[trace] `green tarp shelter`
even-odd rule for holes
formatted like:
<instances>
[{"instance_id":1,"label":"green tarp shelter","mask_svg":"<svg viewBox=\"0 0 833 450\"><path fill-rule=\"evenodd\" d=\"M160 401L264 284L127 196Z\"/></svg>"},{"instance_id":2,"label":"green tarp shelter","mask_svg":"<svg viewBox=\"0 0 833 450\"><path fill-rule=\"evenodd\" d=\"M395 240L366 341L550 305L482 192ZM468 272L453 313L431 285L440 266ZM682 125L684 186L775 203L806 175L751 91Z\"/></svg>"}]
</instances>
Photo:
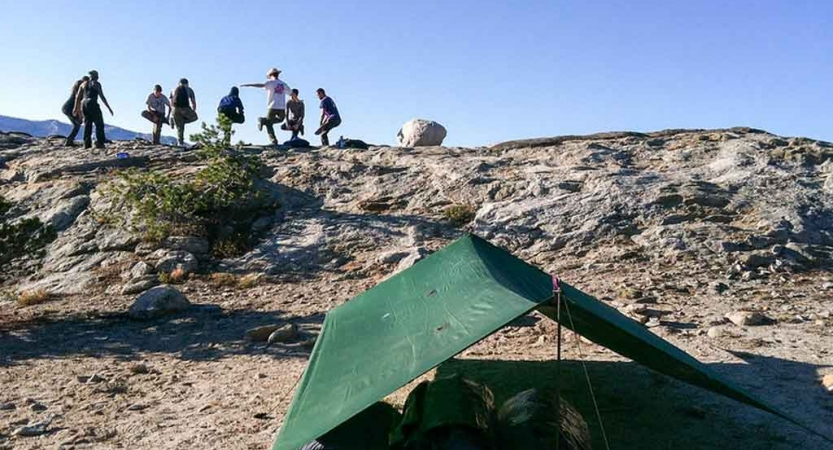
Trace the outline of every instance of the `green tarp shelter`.
<instances>
[{"instance_id":1,"label":"green tarp shelter","mask_svg":"<svg viewBox=\"0 0 833 450\"><path fill-rule=\"evenodd\" d=\"M535 309L555 320L553 285L551 276L478 237L467 235L406 270L392 277L329 312L326 316L322 330L274 445L273 450L297 450L304 444L324 434L376 402L519 317ZM570 308L574 329L562 310L562 325L593 341L658 372L723 395L779 416L829 440L786 414L760 401L724 380L706 366L621 313L566 283L561 282L562 300Z\"/></svg>"}]
</instances>

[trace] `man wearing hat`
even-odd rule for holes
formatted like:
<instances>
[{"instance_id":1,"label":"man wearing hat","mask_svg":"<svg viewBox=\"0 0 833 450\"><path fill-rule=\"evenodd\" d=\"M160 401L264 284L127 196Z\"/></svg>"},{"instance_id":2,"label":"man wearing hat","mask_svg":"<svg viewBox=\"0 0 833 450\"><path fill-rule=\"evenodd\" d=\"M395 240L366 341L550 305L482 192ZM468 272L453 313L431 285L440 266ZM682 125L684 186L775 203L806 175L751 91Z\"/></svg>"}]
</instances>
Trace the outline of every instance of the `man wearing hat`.
<instances>
[{"instance_id":1,"label":"man wearing hat","mask_svg":"<svg viewBox=\"0 0 833 450\"><path fill-rule=\"evenodd\" d=\"M260 132L265 125L270 140L273 145L278 144L273 125L284 121L286 108L286 94L290 92L290 87L284 81L279 80L280 70L276 68L272 68L267 73L268 80L264 83L257 83L241 84L240 87L252 87L265 89L267 93L267 116L258 118L258 129Z\"/></svg>"}]
</instances>

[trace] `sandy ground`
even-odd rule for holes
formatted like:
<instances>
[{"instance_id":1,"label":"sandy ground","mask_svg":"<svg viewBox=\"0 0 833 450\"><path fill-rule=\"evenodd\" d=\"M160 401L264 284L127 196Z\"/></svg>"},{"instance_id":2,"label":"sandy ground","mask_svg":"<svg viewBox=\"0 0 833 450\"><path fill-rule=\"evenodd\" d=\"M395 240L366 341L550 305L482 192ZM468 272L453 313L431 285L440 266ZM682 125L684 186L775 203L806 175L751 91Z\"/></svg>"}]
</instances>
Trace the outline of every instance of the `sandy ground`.
<instances>
[{"instance_id":1,"label":"sandy ground","mask_svg":"<svg viewBox=\"0 0 833 450\"><path fill-rule=\"evenodd\" d=\"M133 297L95 295L58 298L40 305L22 307L8 301L0 304L0 405L0 449L185 449L269 449L309 356L309 347L245 342L244 331L256 326L291 321L299 325L305 337L317 334L326 312L378 281L326 275L309 280L270 280L248 290L215 287L198 278L178 286L195 305L189 312L149 322L133 322L124 314ZM692 274L689 293L667 286L656 307L666 310L661 326L651 329L736 383L820 431L833 435L833 395L822 388L821 375L833 372L833 320L815 315L831 307L831 291L821 289L828 273L805 274L786 283L764 281L740 289L731 303L707 291L710 273ZM595 435L595 448L605 448L583 373L586 366L611 449L704 449L727 448L768 449L833 449L832 445L777 417L655 373L565 332L565 359L560 380L564 393L586 417ZM458 372L491 385L499 401L524 388L556 384L554 324L536 313L519 320L435 370L441 373ZM572 284L603 299L628 283L652 284L650 269L631 265L626 269L563 269L559 274ZM775 324L743 328L720 321L726 311L765 302ZM53 417L46 433L35 437L12 436L14 429ZM390 402L402 405L407 389L391 395ZM705 335L710 326L721 330L717 338Z\"/></svg>"}]
</instances>

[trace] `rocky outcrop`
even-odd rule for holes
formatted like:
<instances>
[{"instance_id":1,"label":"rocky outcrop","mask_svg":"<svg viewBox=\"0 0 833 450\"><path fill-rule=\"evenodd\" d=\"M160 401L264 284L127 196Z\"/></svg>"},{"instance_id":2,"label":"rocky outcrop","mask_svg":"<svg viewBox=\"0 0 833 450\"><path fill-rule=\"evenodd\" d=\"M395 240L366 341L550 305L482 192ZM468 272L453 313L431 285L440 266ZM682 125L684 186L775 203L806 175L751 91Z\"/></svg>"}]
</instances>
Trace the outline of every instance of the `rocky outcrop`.
<instances>
[{"instance_id":1,"label":"rocky outcrop","mask_svg":"<svg viewBox=\"0 0 833 450\"><path fill-rule=\"evenodd\" d=\"M488 148L469 149L432 147L407 148L383 147L345 151L327 148L293 153L247 146L244 151L257 155L269 169L265 186L276 205L256 221L259 240L246 255L221 260L211 255L206 237L182 235L146 244L129 226L116 226L101 216L107 201L102 192L112 154L94 154L78 149L57 151L58 141L0 137L0 155L8 171L25 174L0 186L0 194L16 204L9 215L40 218L58 230L58 238L47 247L45 257L19 264L20 271L6 282L20 288L42 288L58 293L80 293L97 286L131 294L153 286L154 273L249 270L274 276L326 273L387 276L407 267L468 229L540 265L608 263L612 261L695 261L724 268L726 281L748 282L781 274L829 267L833 250L833 192L826 187L833 178L833 148L829 143L802 138L782 138L757 130L740 128L724 130L672 130L655 133L613 133L507 142ZM114 144L114 151L130 152L143 167L173 174L193 172L200 166L192 151L173 152L165 147L133 142ZM452 205L470 211L474 220L459 222L445 215ZM106 281L109 267L121 267L116 274L123 284L112 288ZM137 274L120 275L135 266Z\"/></svg>"}]
</instances>

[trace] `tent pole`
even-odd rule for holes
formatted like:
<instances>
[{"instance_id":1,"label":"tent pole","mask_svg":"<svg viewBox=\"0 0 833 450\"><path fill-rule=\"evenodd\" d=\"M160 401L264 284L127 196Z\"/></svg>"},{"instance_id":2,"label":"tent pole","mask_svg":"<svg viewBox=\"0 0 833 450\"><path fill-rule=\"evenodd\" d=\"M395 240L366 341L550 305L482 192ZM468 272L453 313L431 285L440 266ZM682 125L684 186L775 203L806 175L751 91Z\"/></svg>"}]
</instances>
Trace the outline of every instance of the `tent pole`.
<instances>
[{"instance_id":1,"label":"tent pole","mask_svg":"<svg viewBox=\"0 0 833 450\"><path fill-rule=\"evenodd\" d=\"M560 394L561 374L561 352L562 342L561 319L560 313L561 309L561 291L557 277L553 277L553 287L556 301L557 335L556 342L557 340L556 371L556 389L555 393L556 397L556 423L558 427L557 434L556 444L555 446L556 450L560 450L561 435L562 431L561 422L561 398Z\"/></svg>"}]
</instances>

